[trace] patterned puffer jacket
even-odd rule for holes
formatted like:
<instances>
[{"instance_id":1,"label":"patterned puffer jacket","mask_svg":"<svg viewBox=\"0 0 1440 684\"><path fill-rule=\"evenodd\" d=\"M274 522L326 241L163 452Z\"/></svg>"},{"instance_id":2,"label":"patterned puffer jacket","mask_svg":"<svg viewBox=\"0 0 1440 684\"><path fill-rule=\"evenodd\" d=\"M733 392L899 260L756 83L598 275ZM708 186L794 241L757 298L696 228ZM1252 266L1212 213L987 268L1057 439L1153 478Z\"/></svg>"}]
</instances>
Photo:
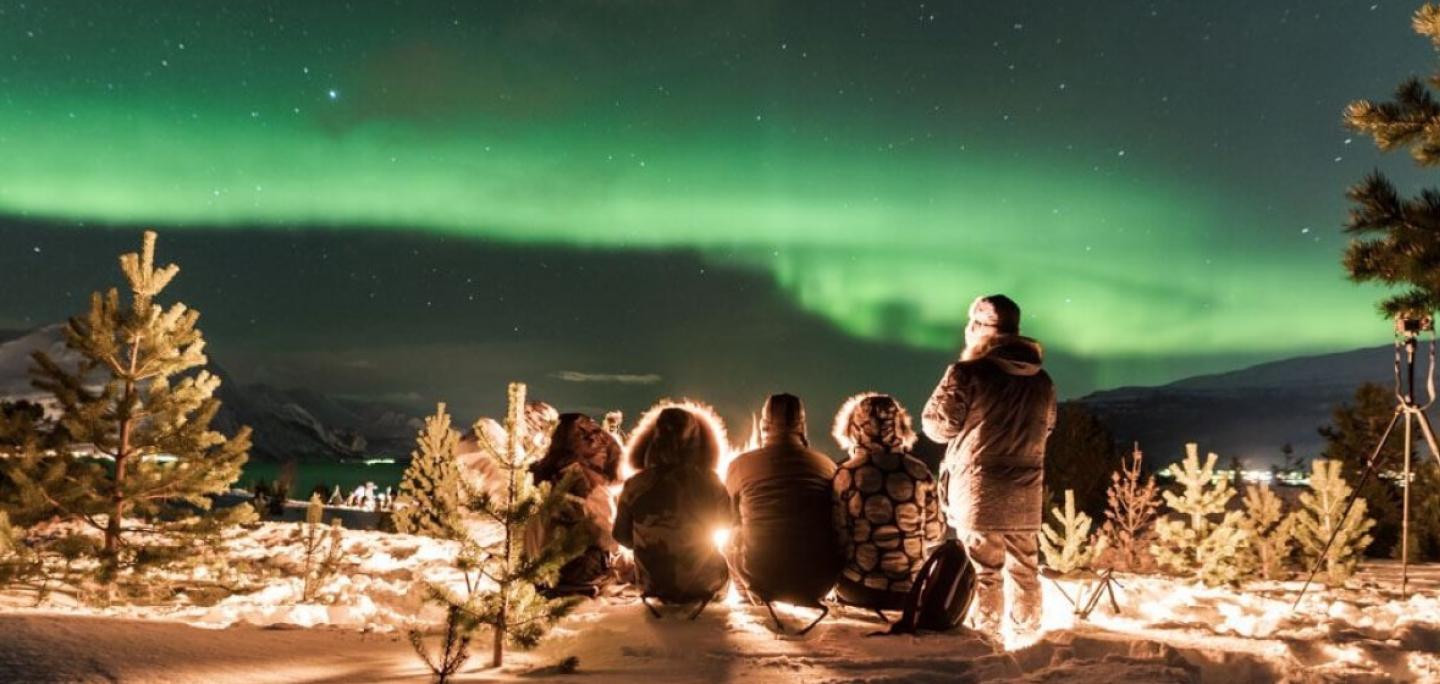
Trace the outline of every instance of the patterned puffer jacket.
<instances>
[{"instance_id":1,"label":"patterned puffer jacket","mask_svg":"<svg viewBox=\"0 0 1440 684\"><path fill-rule=\"evenodd\" d=\"M865 607L888 610L900 609L917 572L932 548L943 539L945 528L941 506L937 498L934 478L924 463L909 454L915 435L907 412L890 396L878 394L861 394L848 400L837 415L833 436L852 457L840 466L833 481L836 527L845 551L845 560L837 592L843 602Z\"/></svg>"}]
</instances>

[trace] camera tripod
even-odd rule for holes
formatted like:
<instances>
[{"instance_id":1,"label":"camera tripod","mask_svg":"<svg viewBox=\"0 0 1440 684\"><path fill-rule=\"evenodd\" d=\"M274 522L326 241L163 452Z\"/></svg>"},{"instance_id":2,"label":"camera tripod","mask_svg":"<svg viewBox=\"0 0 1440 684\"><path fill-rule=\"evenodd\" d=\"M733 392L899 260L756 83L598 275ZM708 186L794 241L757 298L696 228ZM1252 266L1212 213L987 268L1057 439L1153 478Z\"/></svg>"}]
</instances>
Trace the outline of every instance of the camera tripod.
<instances>
[{"instance_id":1,"label":"camera tripod","mask_svg":"<svg viewBox=\"0 0 1440 684\"><path fill-rule=\"evenodd\" d=\"M1403 420L1402 507L1401 552L1401 597L1408 592L1408 560L1412 454L1414 450L1414 429L1417 424L1433 458L1440 462L1440 447L1426 411L1436 400L1435 380L1436 342L1432 319L1428 316L1418 319L1401 316L1396 322L1394 374L1394 392L1397 402L1389 422L1370 454L1359 482L1345 504L1338 522L1314 563L1292 607L1297 607L1323 564L1350 514L1364 487L1378 472L1382 460L1381 455L1397 425ZM1415 401L1416 357L1419 334L1425 331L1431 332L1427 378L1428 401L1421 405ZM1402 353L1405 360L1405 382L1402 390L1401 363Z\"/></svg>"}]
</instances>

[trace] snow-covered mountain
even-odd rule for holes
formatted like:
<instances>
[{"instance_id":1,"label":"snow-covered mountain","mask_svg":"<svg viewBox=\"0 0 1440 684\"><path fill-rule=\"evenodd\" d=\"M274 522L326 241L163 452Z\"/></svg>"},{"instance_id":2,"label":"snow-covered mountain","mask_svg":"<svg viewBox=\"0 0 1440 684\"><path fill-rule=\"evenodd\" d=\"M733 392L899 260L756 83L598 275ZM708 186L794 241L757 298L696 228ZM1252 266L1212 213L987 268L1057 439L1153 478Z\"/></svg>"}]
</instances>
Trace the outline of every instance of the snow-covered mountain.
<instances>
[{"instance_id":1,"label":"snow-covered mountain","mask_svg":"<svg viewBox=\"0 0 1440 684\"><path fill-rule=\"evenodd\" d=\"M262 384L242 385L232 379L212 355L208 369L223 379L218 395L223 405L215 420L215 428L230 435L243 424L253 427L252 458L263 460L358 458L373 455L403 455L409 451L420 420L388 405L332 397L305 389L282 389ZM37 329L0 343L0 398L41 400L45 399L31 384L32 353L42 350L64 365L77 361L64 344L62 324Z\"/></svg>"},{"instance_id":2,"label":"snow-covered mountain","mask_svg":"<svg viewBox=\"0 0 1440 684\"><path fill-rule=\"evenodd\" d=\"M1282 445L1292 444L1298 457L1317 456L1325 443L1316 430L1329 423L1335 406L1351 401L1358 386L1368 381L1388 386L1393 383L1394 348L1387 346L1281 360L1230 372L1193 377L1158 387L1128 387L1093 393L1079 399L1106 422L1123 445L1137 440L1154 466L1180 459L1185 442L1198 442L1203 450L1214 451L1224 459L1234 456L1257 468L1280 461ZM1426 349L1421 347L1419 385L1423 387Z\"/></svg>"}]
</instances>

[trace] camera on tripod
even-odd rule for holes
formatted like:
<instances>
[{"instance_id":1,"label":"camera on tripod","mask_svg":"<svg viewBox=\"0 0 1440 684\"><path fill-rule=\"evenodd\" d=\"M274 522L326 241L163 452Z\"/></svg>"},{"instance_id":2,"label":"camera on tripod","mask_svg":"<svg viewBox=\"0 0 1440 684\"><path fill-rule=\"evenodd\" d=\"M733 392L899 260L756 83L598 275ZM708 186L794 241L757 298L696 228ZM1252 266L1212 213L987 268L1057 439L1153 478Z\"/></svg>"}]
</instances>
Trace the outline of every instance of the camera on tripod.
<instances>
[{"instance_id":1,"label":"camera on tripod","mask_svg":"<svg viewBox=\"0 0 1440 684\"><path fill-rule=\"evenodd\" d=\"M1422 314L1410 312L1397 314L1395 321L1395 333L1408 337L1415 337L1422 333L1435 331L1433 317L1429 314Z\"/></svg>"}]
</instances>

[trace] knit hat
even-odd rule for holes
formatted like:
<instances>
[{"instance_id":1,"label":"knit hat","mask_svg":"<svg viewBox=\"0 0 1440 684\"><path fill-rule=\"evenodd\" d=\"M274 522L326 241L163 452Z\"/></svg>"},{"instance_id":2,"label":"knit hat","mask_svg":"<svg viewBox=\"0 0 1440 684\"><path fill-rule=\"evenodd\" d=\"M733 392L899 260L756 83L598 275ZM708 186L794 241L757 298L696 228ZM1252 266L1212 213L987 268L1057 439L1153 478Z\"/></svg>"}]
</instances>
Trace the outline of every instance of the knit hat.
<instances>
[{"instance_id":1,"label":"knit hat","mask_svg":"<svg viewBox=\"0 0 1440 684\"><path fill-rule=\"evenodd\" d=\"M994 328L1002 333L1013 334L1018 334L1020 327L1021 311L1019 307L1014 301L1002 294L988 295L976 298L969 309L968 317L971 323Z\"/></svg>"}]
</instances>

